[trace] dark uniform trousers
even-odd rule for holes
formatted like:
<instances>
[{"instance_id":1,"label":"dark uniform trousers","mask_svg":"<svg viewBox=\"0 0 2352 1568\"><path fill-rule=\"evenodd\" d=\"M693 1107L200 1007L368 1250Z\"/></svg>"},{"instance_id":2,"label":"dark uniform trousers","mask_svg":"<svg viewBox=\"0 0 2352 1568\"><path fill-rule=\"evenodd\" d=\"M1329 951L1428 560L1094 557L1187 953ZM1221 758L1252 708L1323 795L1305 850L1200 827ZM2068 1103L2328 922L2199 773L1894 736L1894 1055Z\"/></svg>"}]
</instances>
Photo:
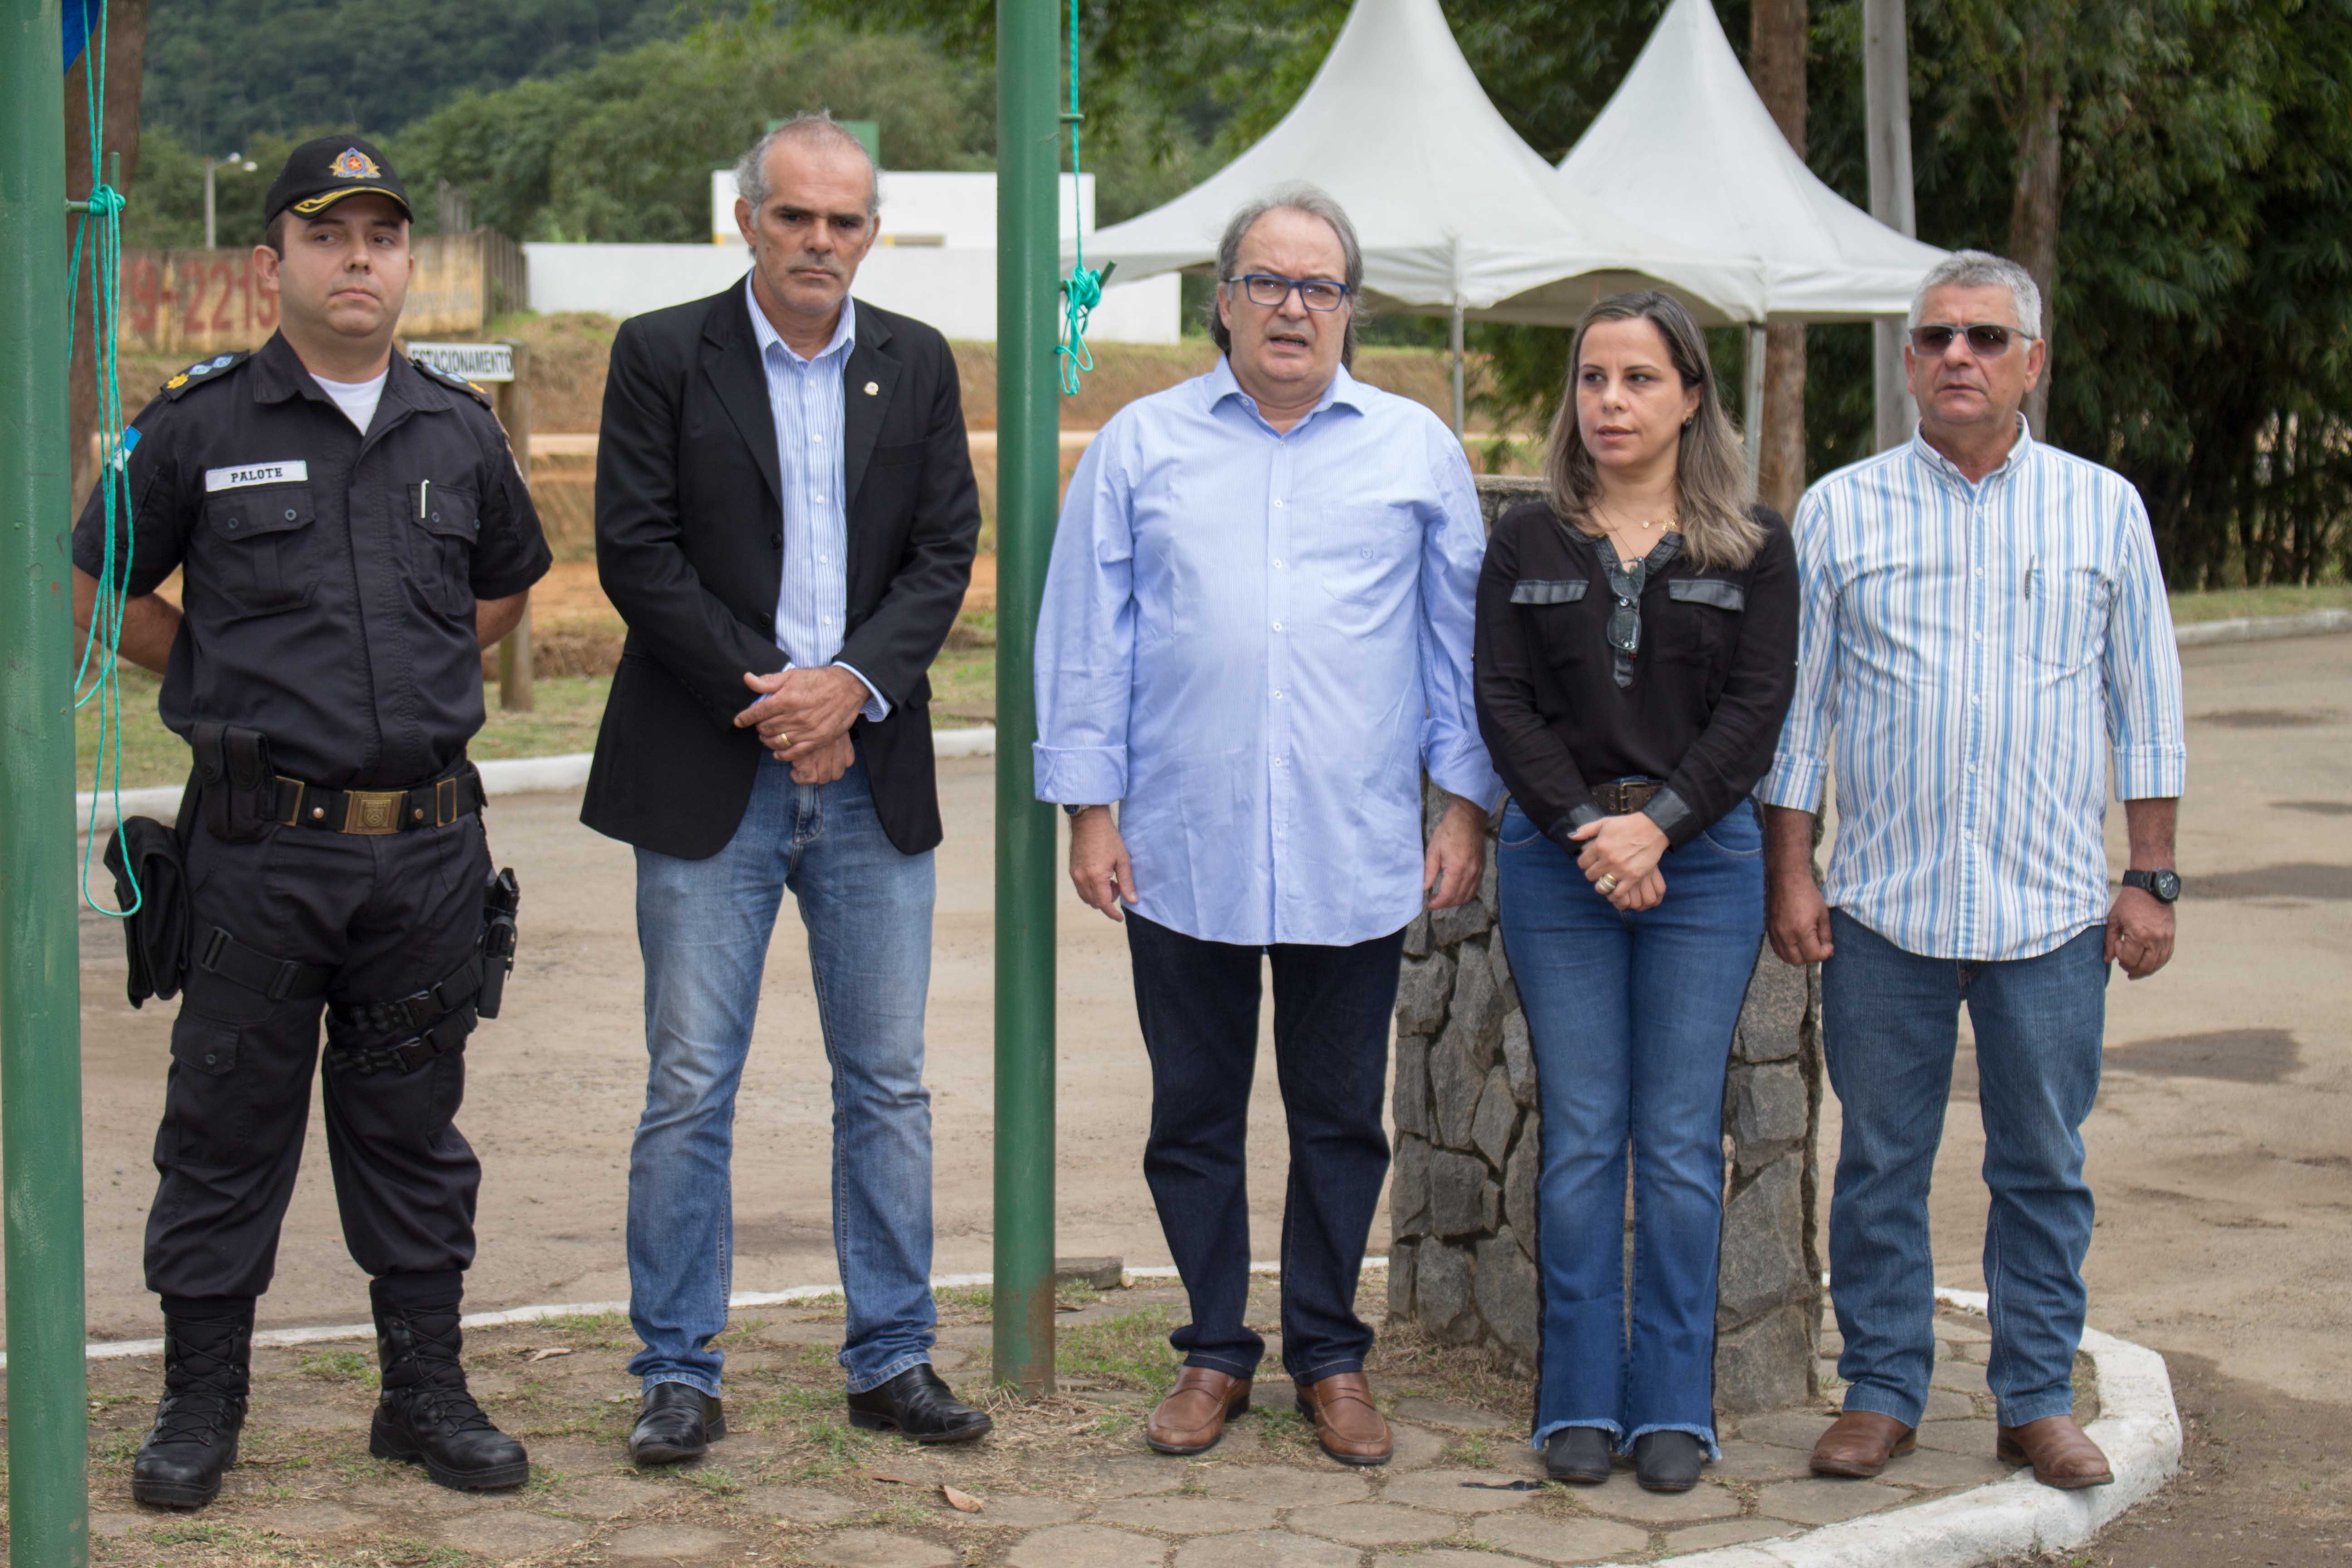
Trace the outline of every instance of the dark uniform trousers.
<instances>
[{"instance_id":1,"label":"dark uniform trousers","mask_svg":"<svg viewBox=\"0 0 2352 1568\"><path fill-rule=\"evenodd\" d=\"M259 952L331 970L327 995L278 999L194 965L186 976L154 1159L162 1179L145 1237L148 1288L166 1298L256 1297L267 1290L303 1148L323 1009L394 1001L436 984L467 962L479 933L489 855L479 815L446 826L373 837L278 826L256 843L225 843L196 824L186 847L193 924L199 948L215 925ZM479 1162L452 1121L464 1095L464 1055L452 1050L410 1070L324 1070L323 1098L330 1159L347 1247L362 1269L374 1277L462 1270L472 1261ZM396 1046L411 1032L355 1026L328 1010L329 1047Z\"/></svg>"}]
</instances>

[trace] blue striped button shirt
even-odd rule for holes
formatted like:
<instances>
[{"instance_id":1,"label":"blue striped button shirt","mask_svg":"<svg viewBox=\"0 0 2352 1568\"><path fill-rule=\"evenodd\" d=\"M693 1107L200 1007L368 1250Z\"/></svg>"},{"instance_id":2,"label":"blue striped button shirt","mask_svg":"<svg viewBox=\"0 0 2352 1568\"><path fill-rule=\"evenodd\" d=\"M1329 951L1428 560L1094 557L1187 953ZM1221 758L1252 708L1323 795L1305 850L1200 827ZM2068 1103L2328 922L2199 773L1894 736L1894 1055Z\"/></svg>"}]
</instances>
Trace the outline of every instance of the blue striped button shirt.
<instances>
[{"instance_id":1,"label":"blue striped button shirt","mask_svg":"<svg viewBox=\"0 0 2352 1568\"><path fill-rule=\"evenodd\" d=\"M1284 434L1267 425L1223 359L1210 374L1129 404L1107 423L1078 464L1059 520L1036 639L1034 780L1038 798L1067 804L1118 804L1142 916L1192 937L1231 944L1352 944L1399 931L1423 908L1422 769L1444 790L1491 807L1502 793L1475 725L1471 669L1475 592L1485 537L1474 481L1459 441L1426 407L1338 374L1316 408Z\"/></svg>"},{"instance_id":2,"label":"blue striped button shirt","mask_svg":"<svg viewBox=\"0 0 2352 1568\"><path fill-rule=\"evenodd\" d=\"M745 285L754 331L760 345L776 441L782 493L783 537L781 585L774 624L776 642L793 668L817 668L835 662L845 638L847 531L845 492L845 364L855 342L855 302L845 297L837 327L827 346L813 358L803 358L785 343L763 311L747 274ZM887 717L890 707L862 673L845 664L871 693L862 716L873 722Z\"/></svg>"},{"instance_id":3,"label":"blue striped button shirt","mask_svg":"<svg viewBox=\"0 0 2352 1568\"><path fill-rule=\"evenodd\" d=\"M1990 962L2034 956L2103 921L2110 900L2103 829L2110 773L2119 799L2179 796L2187 768L2179 663L2147 517L2133 486L2111 470L2032 440L2021 421L2020 437L2004 463L1975 485L1916 434L1910 443L1823 478L1802 499L1795 522L1802 601L1799 680L1775 764L1759 791L1769 805L1815 811L1833 760L1839 819L1825 889L1829 901L1907 952L1934 957Z\"/></svg>"}]
</instances>

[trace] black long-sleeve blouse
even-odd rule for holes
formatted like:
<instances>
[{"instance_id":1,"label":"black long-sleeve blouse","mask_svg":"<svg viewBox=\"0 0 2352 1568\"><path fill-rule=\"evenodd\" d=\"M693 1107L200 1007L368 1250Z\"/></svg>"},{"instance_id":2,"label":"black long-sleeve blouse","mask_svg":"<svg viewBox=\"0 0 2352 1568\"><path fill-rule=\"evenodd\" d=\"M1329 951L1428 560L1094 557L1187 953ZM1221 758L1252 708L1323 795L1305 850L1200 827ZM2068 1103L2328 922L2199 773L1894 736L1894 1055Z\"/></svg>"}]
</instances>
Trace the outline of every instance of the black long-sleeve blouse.
<instances>
[{"instance_id":1,"label":"black long-sleeve blouse","mask_svg":"<svg viewBox=\"0 0 2352 1568\"><path fill-rule=\"evenodd\" d=\"M1678 847L1730 810L1769 768L1794 688L1799 618L1798 564L1785 520L1767 506L1751 510L1766 538L1746 568L1699 571L1680 555L1680 534L1668 534L1640 566L1638 588L1607 541L1588 538L1536 500L1506 511L1490 540L1477 592L1475 681L1479 728L1497 772L1527 816L1557 842L1577 850L1567 835L1601 815L1590 786L1631 775L1665 781L1644 811Z\"/></svg>"}]
</instances>

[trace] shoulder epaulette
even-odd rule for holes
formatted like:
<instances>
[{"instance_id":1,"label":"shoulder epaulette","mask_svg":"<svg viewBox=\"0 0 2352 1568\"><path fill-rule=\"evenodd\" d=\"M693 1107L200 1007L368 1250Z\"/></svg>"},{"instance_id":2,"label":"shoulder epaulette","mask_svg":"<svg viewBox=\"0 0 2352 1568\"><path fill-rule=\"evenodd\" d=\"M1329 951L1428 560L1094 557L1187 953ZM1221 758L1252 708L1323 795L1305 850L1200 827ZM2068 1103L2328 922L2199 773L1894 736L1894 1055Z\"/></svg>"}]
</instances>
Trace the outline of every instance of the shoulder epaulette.
<instances>
[{"instance_id":1,"label":"shoulder epaulette","mask_svg":"<svg viewBox=\"0 0 2352 1568\"><path fill-rule=\"evenodd\" d=\"M412 363L422 373L444 386L467 394L487 408L494 408L492 398L487 390L464 377L440 368L421 356L410 355Z\"/></svg>"},{"instance_id":2,"label":"shoulder epaulette","mask_svg":"<svg viewBox=\"0 0 2352 1568\"><path fill-rule=\"evenodd\" d=\"M167 380L160 390L160 395L175 401L196 385L224 378L225 374L252 357L252 351L237 351L221 354L198 362Z\"/></svg>"}]
</instances>

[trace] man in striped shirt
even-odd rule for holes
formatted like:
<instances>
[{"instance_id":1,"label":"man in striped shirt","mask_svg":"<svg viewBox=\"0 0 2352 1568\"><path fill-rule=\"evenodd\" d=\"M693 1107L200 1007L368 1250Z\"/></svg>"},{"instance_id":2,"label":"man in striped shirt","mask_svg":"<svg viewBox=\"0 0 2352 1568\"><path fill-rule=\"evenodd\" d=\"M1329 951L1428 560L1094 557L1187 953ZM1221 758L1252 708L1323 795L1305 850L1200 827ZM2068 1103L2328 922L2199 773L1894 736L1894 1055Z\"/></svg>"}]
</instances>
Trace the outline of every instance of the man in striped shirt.
<instances>
[{"instance_id":1,"label":"man in striped shirt","mask_svg":"<svg viewBox=\"0 0 2352 1568\"><path fill-rule=\"evenodd\" d=\"M2173 824L2186 771L2179 668L2151 532L2140 498L2120 475L2033 440L2019 412L2044 363L2039 290L2021 266L1964 250L1931 272L1912 309L1906 365L1922 416L1912 442L1825 478L1804 497L1794 524L1803 583L1799 682L1775 766L1767 779L1769 936L1787 963L1822 962L1826 1063L1844 1119L1831 1217L1831 1290L1843 1342L1844 1410L1813 1450L1817 1474L1869 1477L1912 1447L1932 1373L1934 1285L1927 1204L1965 1001L1974 1032L1991 1203L1983 1260L1993 1333L1986 1377L1998 1403L1997 1453L2057 1488L2098 1486L2111 1479L2105 1458L2072 1417L2072 1363L2085 1316L2081 1268L2094 1225L2080 1129L2096 1096L2109 965L2140 980L2164 966L2173 948ZM2103 832L2110 764L2128 824L2131 868L2110 904ZM1811 874L1814 817L1833 758L1840 815L1825 890Z\"/></svg>"}]
</instances>

